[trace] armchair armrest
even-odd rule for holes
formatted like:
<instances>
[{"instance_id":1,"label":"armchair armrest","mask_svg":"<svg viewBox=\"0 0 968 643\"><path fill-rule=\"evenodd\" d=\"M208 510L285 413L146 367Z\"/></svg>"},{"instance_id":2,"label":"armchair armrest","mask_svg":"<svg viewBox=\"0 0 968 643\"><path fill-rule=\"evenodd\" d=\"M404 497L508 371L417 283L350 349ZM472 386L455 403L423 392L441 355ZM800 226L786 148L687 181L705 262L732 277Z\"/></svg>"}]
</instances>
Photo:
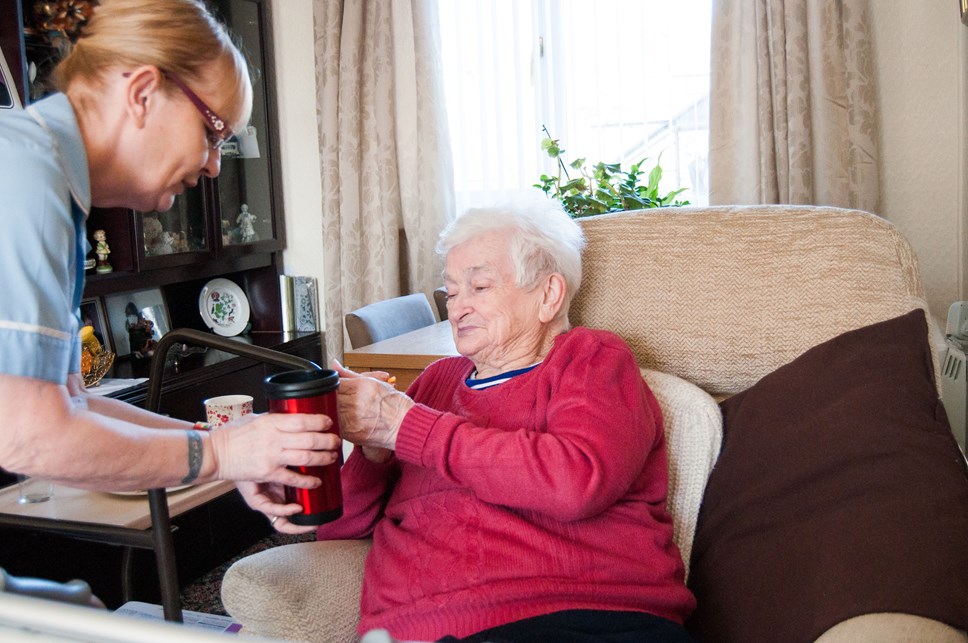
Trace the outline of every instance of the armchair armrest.
<instances>
[{"instance_id":1,"label":"armchair armrest","mask_svg":"<svg viewBox=\"0 0 968 643\"><path fill-rule=\"evenodd\" d=\"M242 624L246 633L264 637L327 643L354 643L360 639L357 631L364 562L371 545L371 540L344 540L299 543L277 547L245 557L232 565L223 578L221 593L223 605L228 613Z\"/></svg>"},{"instance_id":2,"label":"armchair armrest","mask_svg":"<svg viewBox=\"0 0 968 643\"><path fill-rule=\"evenodd\" d=\"M908 641L915 641L937 643L965 643L968 639L965 633L939 621L916 615L897 613L878 613L858 616L842 622L831 628L818 638L816 643L859 643L864 641L880 643L902 643Z\"/></svg>"}]
</instances>

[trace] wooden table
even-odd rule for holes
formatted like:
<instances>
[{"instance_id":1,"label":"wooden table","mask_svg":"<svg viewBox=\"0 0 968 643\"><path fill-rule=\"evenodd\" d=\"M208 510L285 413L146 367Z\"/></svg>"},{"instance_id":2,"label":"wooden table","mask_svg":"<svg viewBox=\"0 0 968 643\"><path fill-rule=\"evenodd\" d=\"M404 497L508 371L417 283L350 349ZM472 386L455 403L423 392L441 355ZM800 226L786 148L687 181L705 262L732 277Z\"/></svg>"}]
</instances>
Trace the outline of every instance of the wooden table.
<instances>
[{"instance_id":1,"label":"wooden table","mask_svg":"<svg viewBox=\"0 0 968 643\"><path fill-rule=\"evenodd\" d=\"M168 614L176 612L180 618L180 603L170 595L172 591L177 592L176 571L173 551L163 546L162 538L166 536L170 544L171 533L161 534L152 524L152 514L147 493L124 495L90 491L55 485L51 499L40 503L20 504L18 486L14 484L0 490L0 526L16 528L125 547L121 568L121 589L124 602L131 600L134 577L133 549L146 549L154 551L160 576L168 576L167 585L162 585L162 601ZM167 513L171 516L178 516L233 491L234 484L227 481L217 481L180 489L175 487L167 497ZM169 516L164 517L167 526Z\"/></svg>"},{"instance_id":2,"label":"wooden table","mask_svg":"<svg viewBox=\"0 0 968 643\"><path fill-rule=\"evenodd\" d=\"M31 504L18 504L18 486L14 484L0 490L0 524L17 524L22 525L36 521L51 521L44 526L46 531L57 531L57 524L89 524L95 527L106 526L136 530L146 530L152 527L147 494L118 494L89 491L55 485L53 497L48 501ZM216 481L179 490L169 490L167 497L170 515L174 517L234 490L234 483L226 481Z\"/></svg>"},{"instance_id":3,"label":"wooden table","mask_svg":"<svg viewBox=\"0 0 968 643\"><path fill-rule=\"evenodd\" d=\"M343 364L354 371L384 371L397 378L396 387L400 390L405 390L420 373L432 362L443 357L458 355L454 342L450 323L445 321L359 348L344 352Z\"/></svg>"},{"instance_id":4,"label":"wooden table","mask_svg":"<svg viewBox=\"0 0 968 643\"><path fill-rule=\"evenodd\" d=\"M57 487L51 500L33 505L17 504L18 488L14 485L0 492L0 525L124 547L122 590L125 602L130 600L132 549L150 549L155 556L164 615L167 620L182 620L172 529L170 518L224 497L235 487L231 482L216 482L185 489L173 489L169 496L164 490L151 490L146 496L128 497ZM257 343L248 343L191 329L176 329L166 334L155 349L155 358L150 361L147 386L137 386L111 396L141 406L152 412L159 412L163 392L168 402L173 397L191 398L202 394L203 381L216 381L223 394L227 385L234 392L247 392L209 372L210 365L200 380L189 385L190 395L174 395L174 387L181 375L178 368L166 369L168 351L177 344L204 347L245 359L229 359L214 366L242 363L255 378L255 386L260 392L266 366L304 369L317 366L311 359L292 354L276 341L275 350ZM173 416L191 420L200 412L202 395L180 412L167 402L165 411ZM312 359L320 363L322 339L320 333L309 333L295 341L308 341L313 349ZM142 391L140 399L122 397L131 390ZM172 376L169 382L165 382L167 374Z\"/></svg>"}]
</instances>

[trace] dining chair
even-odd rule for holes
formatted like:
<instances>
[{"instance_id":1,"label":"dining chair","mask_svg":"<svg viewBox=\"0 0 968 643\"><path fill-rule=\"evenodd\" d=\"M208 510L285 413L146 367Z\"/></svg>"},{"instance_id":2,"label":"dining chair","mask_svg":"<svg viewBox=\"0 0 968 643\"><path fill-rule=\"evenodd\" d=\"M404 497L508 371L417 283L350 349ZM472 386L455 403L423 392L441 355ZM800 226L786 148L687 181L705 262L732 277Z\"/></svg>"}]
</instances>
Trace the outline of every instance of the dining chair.
<instances>
[{"instance_id":1,"label":"dining chair","mask_svg":"<svg viewBox=\"0 0 968 643\"><path fill-rule=\"evenodd\" d=\"M433 294L436 307L438 311L440 321L444 321L448 320L447 301L447 291L446 287L443 286L436 288Z\"/></svg>"},{"instance_id":2,"label":"dining chair","mask_svg":"<svg viewBox=\"0 0 968 643\"><path fill-rule=\"evenodd\" d=\"M416 293L377 302L357 309L345 315L345 324L352 348L358 348L436 323L436 319L426 295L422 293Z\"/></svg>"}]
</instances>

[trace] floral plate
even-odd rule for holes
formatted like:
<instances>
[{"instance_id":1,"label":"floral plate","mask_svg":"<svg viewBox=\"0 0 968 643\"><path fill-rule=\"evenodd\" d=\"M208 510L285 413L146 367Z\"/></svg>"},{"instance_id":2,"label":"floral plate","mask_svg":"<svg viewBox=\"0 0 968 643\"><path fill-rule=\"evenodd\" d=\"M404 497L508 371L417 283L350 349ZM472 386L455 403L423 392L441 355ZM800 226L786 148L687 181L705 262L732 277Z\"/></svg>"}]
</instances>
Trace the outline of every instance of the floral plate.
<instances>
[{"instance_id":1,"label":"floral plate","mask_svg":"<svg viewBox=\"0 0 968 643\"><path fill-rule=\"evenodd\" d=\"M224 336L234 336L240 334L248 324L250 316L250 309L248 300L245 294L239 286L230 280L222 278L215 278L204 285L199 296L199 312L205 324L217 334Z\"/></svg>"}]
</instances>

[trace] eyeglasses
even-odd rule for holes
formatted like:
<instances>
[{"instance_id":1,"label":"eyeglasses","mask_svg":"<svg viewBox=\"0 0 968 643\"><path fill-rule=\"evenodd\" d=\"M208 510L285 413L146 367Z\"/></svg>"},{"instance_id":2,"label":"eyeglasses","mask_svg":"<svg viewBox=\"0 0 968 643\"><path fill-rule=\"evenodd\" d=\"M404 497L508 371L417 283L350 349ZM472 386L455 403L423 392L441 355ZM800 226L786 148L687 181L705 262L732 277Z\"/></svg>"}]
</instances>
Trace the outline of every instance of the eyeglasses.
<instances>
[{"instance_id":1,"label":"eyeglasses","mask_svg":"<svg viewBox=\"0 0 968 643\"><path fill-rule=\"evenodd\" d=\"M211 150L219 150L226 141L235 134L226 124L224 120L220 117L178 77L170 72L162 72L163 76L167 78L176 85L204 117L208 130L207 139ZM122 74L125 78L131 76L130 71Z\"/></svg>"},{"instance_id":2,"label":"eyeglasses","mask_svg":"<svg viewBox=\"0 0 968 643\"><path fill-rule=\"evenodd\" d=\"M233 132L226 124L224 120L220 117L196 94L179 78L175 74L168 72L162 72L165 77L178 87L203 116L209 129L208 138L209 147L213 150L219 150L226 141L233 136Z\"/></svg>"}]
</instances>

